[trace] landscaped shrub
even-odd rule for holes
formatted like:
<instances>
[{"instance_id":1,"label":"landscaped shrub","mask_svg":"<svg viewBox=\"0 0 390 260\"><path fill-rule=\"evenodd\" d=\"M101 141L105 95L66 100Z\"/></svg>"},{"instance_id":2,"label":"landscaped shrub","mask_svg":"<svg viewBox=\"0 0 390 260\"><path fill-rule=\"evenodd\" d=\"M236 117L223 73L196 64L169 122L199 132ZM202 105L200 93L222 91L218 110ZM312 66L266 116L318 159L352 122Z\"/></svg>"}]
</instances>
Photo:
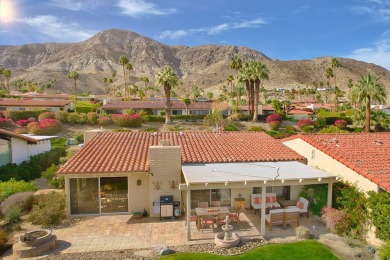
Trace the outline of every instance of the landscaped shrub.
<instances>
[{"instance_id":1,"label":"landscaped shrub","mask_svg":"<svg viewBox=\"0 0 390 260\"><path fill-rule=\"evenodd\" d=\"M4 247L8 240L8 236L6 232L2 229L0 229L0 250L3 246Z\"/></svg>"},{"instance_id":2,"label":"landscaped shrub","mask_svg":"<svg viewBox=\"0 0 390 260\"><path fill-rule=\"evenodd\" d=\"M13 123L12 119L8 118L0 118L0 128L10 127L14 124Z\"/></svg>"},{"instance_id":3,"label":"landscaped shrub","mask_svg":"<svg viewBox=\"0 0 390 260\"><path fill-rule=\"evenodd\" d=\"M165 117L161 116L150 115L147 115L143 116L143 119L150 122L165 122Z\"/></svg>"},{"instance_id":4,"label":"landscaped shrub","mask_svg":"<svg viewBox=\"0 0 390 260\"><path fill-rule=\"evenodd\" d=\"M4 201L7 198L12 195L16 193L28 191L34 191L36 190L36 186L34 182L16 181L15 179L11 179L11 180L3 182L0 182L0 202Z\"/></svg>"},{"instance_id":5,"label":"landscaped shrub","mask_svg":"<svg viewBox=\"0 0 390 260\"><path fill-rule=\"evenodd\" d=\"M48 184L55 188L61 189L64 188L64 177L59 177L55 176L56 171L59 169L59 166L53 164L52 166L47 169L42 174L42 176L46 179L47 179Z\"/></svg>"},{"instance_id":6,"label":"landscaped shrub","mask_svg":"<svg viewBox=\"0 0 390 260\"><path fill-rule=\"evenodd\" d=\"M224 128L224 131L239 131L239 128L235 125L232 123L227 124Z\"/></svg>"},{"instance_id":7,"label":"landscaped shrub","mask_svg":"<svg viewBox=\"0 0 390 260\"><path fill-rule=\"evenodd\" d=\"M280 128L280 124L282 124L278 121L271 121L269 122L268 123L268 124L271 130L278 130Z\"/></svg>"},{"instance_id":8,"label":"landscaped shrub","mask_svg":"<svg viewBox=\"0 0 390 260\"><path fill-rule=\"evenodd\" d=\"M325 128L324 128L319 131L319 133L348 133L348 131L344 130L342 130L333 125L330 126Z\"/></svg>"},{"instance_id":9,"label":"landscaped shrub","mask_svg":"<svg viewBox=\"0 0 390 260\"><path fill-rule=\"evenodd\" d=\"M112 122L111 118L107 116L100 116L97 121L100 126L106 126L111 124Z\"/></svg>"},{"instance_id":10,"label":"landscaped shrub","mask_svg":"<svg viewBox=\"0 0 390 260\"><path fill-rule=\"evenodd\" d=\"M75 112L78 113L87 113L92 112L94 111L94 107L92 105L90 106L86 106L76 105L75 108Z\"/></svg>"},{"instance_id":11,"label":"landscaped shrub","mask_svg":"<svg viewBox=\"0 0 390 260\"><path fill-rule=\"evenodd\" d=\"M52 193L39 195L35 197L35 202L30 213L29 217L29 221L36 225L42 225L43 227L47 227L59 224L62 219L65 218L65 195L61 192L50 192Z\"/></svg>"},{"instance_id":12,"label":"landscaped shrub","mask_svg":"<svg viewBox=\"0 0 390 260\"><path fill-rule=\"evenodd\" d=\"M71 125L77 124L79 121L79 114L77 113L68 113L67 122Z\"/></svg>"},{"instance_id":13,"label":"landscaped shrub","mask_svg":"<svg viewBox=\"0 0 390 260\"><path fill-rule=\"evenodd\" d=\"M313 124L313 122L309 119L302 119L298 121L297 124L298 128L302 129L307 126L312 126Z\"/></svg>"},{"instance_id":14,"label":"landscaped shrub","mask_svg":"<svg viewBox=\"0 0 390 260\"><path fill-rule=\"evenodd\" d=\"M274 138L276 139L280 139L288 137L292 135L293 135L293 134L285 132L279 131L269 130L271 131L267 131L267 135L268 134Z\"/></svg>"},{"instance_id":15,"label":"landscaped shrub","mask_svg":"<svg viewBox=\"0 0 390 260\"><path fill-rule=\"evenodd\" d=\"M340 210L325 206L324 206L322 210L321 211L322 215L322 219L325 221L327 228L329 228L331 232L337 234L342 235L343 232L345 228L343 224L345 224L345 222L346 214L344 210Z\"/></svg>"},{"instance_id":16,"label":"landscaped shrub","mask_svg":"<svg viewBox=\"0 0 390 260\"><path fill-rule=\"evenodd\" d=\"M7 212L13 208L19 208L21 212L29 211L30 210L32 206L33 192L31 191L28 191L24 192L19 192L12 195L7 198L2 202L0 206L1 212L2 214L6 215Z\"/></svg>"},{"instance_id":17,"label":"landscaped shrub","mask_svg":"<svg viewBox=\"0 0 390 260\"><path fill-rule=\"evenodd\" d=\"M322 208L327 204L327 196L328 188L326 184L318 184L314 185L305 185L302 190L299 196L305 198L310 202L310 206L309 208L311 211L313 215L320 216Z\"/></svg>"},{"instance_id":18,"label":"landscaped shrub","mask_svg":"<svg viewBox=\"0 0 390 260\"><path fill-rule=\"evenodd\" d=\"M45 112L41 113L38 117L38 121L42 121L44 119L55 119L55 114L51 112Z\"/></svg>"},{"instance_id":19,"label":"landscaped shrub","mask_svg":"<svg viewBox=\"0 0 390 260\"><path fill-rule=\"evenodd\" d=\"M386 240L388 241L385 241L385 243L383 243L379 249L378 255L379 253L380 260L390 260L390 240Z\"/></svg>"},{"instance_id":20,"label":"landscaped shrub","mask_svg":"<svg viewBox=\"0 0 390 260\"><path fill-rule=\"evenodd\" d=\"M326 124L329 125L333 125L335 121L342 119L347 121L347 124L352 124L352 119L349 117L322 117L326 120Z\"/></svg>"},{"instance_id":21,"label":"landscaped shrub","mask_svg":"<svg viewBox=\"0 0 390 260\"><path fill-rule=\"evenodd\" d=\"M87 123L90 125L96 125L98 122L99 116L94 112L89 112L87 115Z\"/></svg>"},{"instance_id":22,"label":"landscaped shrub","mask_svg":"<svg viewBox=\"0 0 390 260\"><path fill-rule=\"evenodd\" d=\"M20 222L21 218L20 218L22 213L20 209L20 208L16 206L9 209L4 216L5 216L5 221L8 225L12 225L17 223Z\"/></svg>"},{"instance_id":23,"label":"landscaped shrub","mask_svg":"<svg viewBox=\"0 0 390 260\"><path fill-rule=\"evenodd\" d=\"M62 123L67 123L68 117L68 112L64 111L58 111L56 112L55 113L55 119L56 119Z\"/></svg>"},{"instance_id":24,"label":"landscaped shrub","mask_svg":"<svg viewBox=\"0 0 390 260\"><path fill-rule=\"evenodd\" d=\"M84 134L79 132L77 133L75 133L74 136L76 143L76 144L80 144L84 143Z\"/></svg>"},{"instance_id":25,"label":"landscaped shrub","mask_svg":"<svg viewBox=\"0 0 390 260\"><path fill-rule=\"evenodd\" d=\"M26 127L22 127L20 128L16 128L14 131L14 133L19 134L28 134L28 131Z\"/></svg>"},{"instance_id":26,"label":"landscaped shrub","mask_svg":"<svg viewBox=\"0 0 390 260\"><path fill-rule=\"evenodd\" d=\"M33 118L37 119L39 115L40 114L45 111L40 110L34 111L14 111L6 110L8 111L4 111L4 115L6 118L10 118L14 121L17 121L21 119L26 119Z\"/></svg>"},{"instance_id":27,"label":"landscaped shrub","mask_svg":"<svg viewBox=\"0 0 390 260\"><path fill-rule=\"evenodd\" d=\"M204 119L206 115L171 115L171 119L174 120L182 120L191 121L202 120ZM148 115L144 115L143 118L146 116Z\"/></svg>"},{"instance_id":28,"label":"landscaped shrub","mask_svg":"<svg viewBox=\"0 0 390 260\"><path fill-rule=\"evenodd\" d=\"M304 126L302 129L303 132L307 133L311 133L315 131L315 127L312 125L308 125L310 126Z\"/></svg>"},{"instance_id":29,"label":"landscaped shrub","mask_svg":"<svg viewBox=\"0 0 390 260\"><path fill-rule=\"evenodd\" d=\"M318 117L314 119L313 123L316 128L322 128L326 127L327 123L326 119L324 118Z\"/></svg>"},{"instance_id":30,"label":"landscaped shrub","mask_svg":"<svg viewBox=\"0 0 390 260\"><path fill-rule=\"evenodd\" d=\"M368 205L370 209L370 218L372 223L376 228L376 232L379 238L383 240L390 240L390 223L389 219L390 213L390 194L386 192L380 192L378 193L373 191L369 191L368 194L369 196L368 201Z\"/></svg>"},{"instance_id":31,"label":"landscaped shrub","mask_svg":"<svg viewBox=\"0 0 390 260\"><path fill-rule=\"evenodd\" d=\"M304 226L298 226L295 228L295 232L298 239L308 239L310 236L310 232L308 228Z\"/></svg>"},{"instance_id":32,"label":"landscaped shrub","mask_svg":"<svg viewBox=\"0 0 390 260\"><path fill-rule=\"evenodd\" d=\"M32 122L28 119L21 119L17 121L14 123L18 126L22 127L26 127L28 123Z\"/></svg>"},{"instance_id":33,"label":"landscaped shrub","mask_svg":"<svg viewBox=\"0 0 390 260\"><path fill-rule=\"evenodd\" d=\"M58 120L54 119L42 119L39 123L35 122L29 123L27 126L28 132L32 134L41 135L48 135L55 134L61 132L62 128L61 124Z\"/></svg>"},{"instance_id":34,"label":"landscaped shrub","mask_svg":"<svg viewBox=\"0 0 390 260\"><path fill-rule=\"evenodd\" d=\"M174 126L170 126L168 127L169 131L183 131L186 129L182 126L176 126L178 125Z\"/></svg>"},{"instance_id":35,"label":"landscaped shrub","mask_svg":"<svg viewBox=\"0 0 390 260\"><path fill-rule=\"evenodd\" d=\"M296 132L297 130L297 128L295 126L291 125L287 125L285 128L286 131L291 132Z\"/></svg>"},{"instance_id":36,"label":"landscaped shrub","mask_svg":"<svg viewBox=\"0 0 390 260\"><path fill-rule=\"evenodd\" d=\"M143 121L140 115L138 114L129 115L123 114L115 114L113 115L112 116L112 120L116 125L124 127L139 127L142 125L142 121Z\"/></svg>"},{"instance_id":37,"label":"landscaped shrub","mask_svg":"<svg viewBox=\"0 0 390 260\"><path fill-rule=\"evenodd\" d=\"M86 113L79 113L78 122L76 122L83 125L86 124L88 121L88 117Z\"/></svg>"},{"instance_id":38,"label":"landscaped shrub","mask_svg":"<svg viewBox=\"0 0 390 260\"><path fill-rule=\"evenodd\" d=\"M264 132L265 130L263 127L259 126L252 126L247 130L250 131Z\"/></svg>"},{"instance_id":39,"label":"landscaped shrub","mask_svg":"<svg viewBox=\"0 0 390 260\"><path fill-rule=\"evenodd\" d=\"M272 114L268 116L267 115L266 122L268 123L276 121L281 123L283 120L282 116L280 114L274 113L276 114Z\"/></svg>"},{"instance_id":40,"label":"landscaped shrub","mask_svg":"<svg viewBox=\"0 0 390 260\"><path fill-rule=\"evenodd\" d=\"M346 129L347 127L347 121L343 119L338 119L340 120L336 120L334 123L335 126L340 129Z\"/></svg>"},{"instance_id":41,"label":"landscaped shrub","mask_svg":"<svg viewBox=\"0 0 390 260\"><path fill-rule=\"evenodd\" d=\"M154 127L149 127L151 128L147 128L142 131L145 132L157 132L160 130Z\"/></svg>"},{"instance_id":42,"label":"landscaped shrub","mask_svg":"<svg viewBox=\"0 0 390 260\"><path fill-rule=\"evenodd\" d=\"M57 148L61 148L65 149L66 147L67 139L65 138L58 137L50 140L52 148L52 149Z\"/></svg>"}]
</instances>

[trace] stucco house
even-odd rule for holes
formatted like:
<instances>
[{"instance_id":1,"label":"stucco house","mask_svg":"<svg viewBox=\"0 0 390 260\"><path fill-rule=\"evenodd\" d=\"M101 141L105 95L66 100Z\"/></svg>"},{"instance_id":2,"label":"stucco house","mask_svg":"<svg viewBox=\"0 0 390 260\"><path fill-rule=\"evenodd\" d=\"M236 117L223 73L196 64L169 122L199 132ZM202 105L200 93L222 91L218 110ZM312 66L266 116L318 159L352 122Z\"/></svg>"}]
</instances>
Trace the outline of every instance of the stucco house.
<instances>
[{"instance_id":1,"label":"stucco house","mask_svg":"<svg viewBox=\"0 0 390 260\"><path fill-rule=\"evenodd\" d=\"M24 161L29 160L30 157L38 154L46 152L51 150L51 144L50 139L56 138L56 136L40 136L29 134L17 134L0 128L0 166L5 165L9 163L14 163L19 164Z\"/></svg>"},{"instance_id":2,"label":"stucco house","mask_svg":"<svg viewBox=\"0 0 390 260\"><path fill-rule=\"evenodd\" d=\"M165 101L112 101L107 103L101 107L101 110L109 114L116 113L120 113L125 114L126 110L131 109L137 112L143 110L145 111L149 110L154 115L159 115L163 112L165 112ZM183 101L171 101L171 115L206 115L211 113L212 107L212 102L191 102L187 109Z\"/></svg>"},{"instance_id":3,"label":"stucco house","mask_svg":"<svg viewBox=\"0 0 390 260\"><path fill-rule=\"evenodd\" d=\"M69 109L73 109L73 103L69 100L37 100L15 99L0 99L0 111L10 110L15 111L21 111L40 110L44 110L52 112L63 110L65 111Z\"/></svg>"},{"instance_id":4,"label":"stucco house","mask_svg":"<svg viewBox=\"0 0 390 260\"><path fill-rule=\"evenodd\" d=\"M332 184L338 180L329 174L305 165L306 159L265 133L251 132L229 132L225 133L199 132L124 133L102 132L92 137L76 155L60 168L57 174L65 177L65 191L67 195L67 215L129 214L146 209L152 217L160 217L160 196L170 195L188 212L193 211L201 201L211 202L217 200L224 206L233 208L236 198L245 198L245 208L250 208L251 194L261 194L263 201L261 230L265 233L265 200L266 192L273 192L286 199L297 200L304 184L329 184L328 203L331 203ZM190 240L190 230L188 225L188 236Z\"/></svg>"}]
</instances>

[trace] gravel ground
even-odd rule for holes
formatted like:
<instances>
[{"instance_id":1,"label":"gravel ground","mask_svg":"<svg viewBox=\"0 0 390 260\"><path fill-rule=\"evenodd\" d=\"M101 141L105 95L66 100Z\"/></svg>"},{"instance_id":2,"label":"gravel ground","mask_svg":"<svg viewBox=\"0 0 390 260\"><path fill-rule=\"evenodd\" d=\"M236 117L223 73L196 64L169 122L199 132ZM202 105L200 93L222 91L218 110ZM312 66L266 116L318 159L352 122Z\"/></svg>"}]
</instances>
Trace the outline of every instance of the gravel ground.
<instances>
[{"instance_id":1,"label":"gravel ground","mask_svg":"<svg viewBox=\"0 0 390 260\"><path fill-rule=\"evenodd\" d=\"M98 260L103 259L156 259L159 255L161 248L146 248L142 249L133 249L125 250L105 251L87 252L79 253L74 253L55 255L50 255L40 259L56 259L65 260L76 259L80 260L89 259L94 259ZM221 248L216 248L214 244L183 245L168 247L172 250L178 252L208 253L212 253L220 255L235 255L244 253L265 244L265 241L261 239L255 239L242 242L237 246L229 249Z\"/></svg>"}]
</instances>

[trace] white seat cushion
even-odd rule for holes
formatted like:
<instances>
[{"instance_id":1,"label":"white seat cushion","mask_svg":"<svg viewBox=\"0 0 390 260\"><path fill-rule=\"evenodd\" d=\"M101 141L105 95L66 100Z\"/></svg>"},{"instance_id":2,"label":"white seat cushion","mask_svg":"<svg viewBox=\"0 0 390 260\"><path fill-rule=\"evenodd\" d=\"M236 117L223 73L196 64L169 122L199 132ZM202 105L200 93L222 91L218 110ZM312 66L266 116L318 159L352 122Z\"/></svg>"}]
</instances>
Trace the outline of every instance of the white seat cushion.
<instances>
[{"instance_id":1,"label":"white seat cushion","mask_svg":"<svg viewBox=\"0 0 390 260\"><path fill-rule=\"evenodd\" d=\"M300 213L306 213L307 212L307 208L305 209L306 208L301 209L295 206L288 206L286 210L288 209L292 209L299 210Z\"/></svg>"},{"instance_id":2,"label":"white seat cushion","mask_svg":"<svg viewBox=\"0 0 390 260\"><path fill-rule=\"evenodd\" d=\"M283 213L286 211L283 209L273 209L275 210L271 210L270 209L269 214L279 213Z\"/></svg>"}]
</instances>

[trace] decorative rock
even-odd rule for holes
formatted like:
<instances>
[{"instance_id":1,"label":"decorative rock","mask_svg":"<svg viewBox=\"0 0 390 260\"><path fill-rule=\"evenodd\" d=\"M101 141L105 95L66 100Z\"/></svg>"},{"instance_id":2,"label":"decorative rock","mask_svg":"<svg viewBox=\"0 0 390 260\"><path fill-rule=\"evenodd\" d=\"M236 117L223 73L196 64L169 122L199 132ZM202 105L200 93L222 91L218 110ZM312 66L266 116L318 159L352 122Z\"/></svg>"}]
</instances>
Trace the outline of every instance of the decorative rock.
<instances>
[{"instance_id":1,"label":"decorative rock","mask_svg":"<svg viewBox=\"0 0 390 260\"><path fill-rule=\"evenodd\" d=\"M297 239L308 239L310 237L310 233L309 229L303 226L299 226L295 228L295 232L296 232Z\"/></svg>"},{"instance_id":2,"label":"decorative rock","mask_svg":"<svg viewBox=\"0 0 390 260\"><path fill-rule=\"evenodd\" d=\"M172 250L167 246L168 247L164 247L160 250L159 254L162 255L166 255L175 253L176 252Z\"/></svg>"}]
</instances>

